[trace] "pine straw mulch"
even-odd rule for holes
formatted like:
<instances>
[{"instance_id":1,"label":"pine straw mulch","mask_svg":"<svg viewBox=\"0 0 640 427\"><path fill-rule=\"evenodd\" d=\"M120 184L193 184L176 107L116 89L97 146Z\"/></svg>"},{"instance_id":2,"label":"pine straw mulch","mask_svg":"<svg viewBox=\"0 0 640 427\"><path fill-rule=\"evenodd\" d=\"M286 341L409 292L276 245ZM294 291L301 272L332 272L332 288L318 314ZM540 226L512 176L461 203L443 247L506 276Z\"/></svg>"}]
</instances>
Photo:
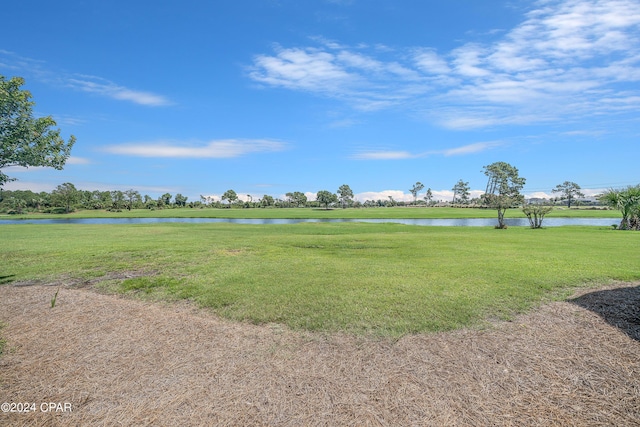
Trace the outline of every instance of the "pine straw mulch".
<instances>
[{"instance_id":1,"label":"pine straw mulch","mask_svg":"<svg viewBox=\"0 0 640 427\"><path fill-rule=\"evenodd\" d=\"M71 402L72 413L0 414L0 425L95 425L279 425L287 426L318 425L434 425L524 426L535 425L640 425L640 284L619 283L600 291L584 290L575 300L547 304L510 322L498 323L487 329L407 336L396 341L342 335L295 332L277 325L253 325L228 322L184 304L156 304L96 293L87 289L61 288L54 310L49 305L56 288L41 286L0 286L0 320L7 325L0 332L8 343L0 360L0 402Z\"/></svg>"}]
</instances>

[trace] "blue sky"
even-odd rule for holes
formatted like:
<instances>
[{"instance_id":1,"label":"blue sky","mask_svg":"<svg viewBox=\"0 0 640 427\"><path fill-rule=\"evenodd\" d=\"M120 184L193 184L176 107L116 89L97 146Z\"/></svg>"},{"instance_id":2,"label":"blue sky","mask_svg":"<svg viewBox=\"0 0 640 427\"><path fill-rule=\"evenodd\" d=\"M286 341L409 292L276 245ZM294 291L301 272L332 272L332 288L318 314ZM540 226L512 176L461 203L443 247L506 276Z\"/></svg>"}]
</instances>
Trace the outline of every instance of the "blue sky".
<instances>
[{"instance_id":1,"label":"blue sky","mask_svg":"<svg viewBox=\"0 0 640 427\"><path fill-rule=\"evenodd\" d=\"M5 188L49 191L65 181L87 190L138 190L144 194L181 193L196 201L200 195L219 195L229 189L258 198L265 194L280 197L295 190L311 194L348 184L360 199L412 199L408 189L418 180L433 191L436 199L447 200L457 180L468 181L476 196L487 184L481 168L496 161L510 162L527 180L524 192L530 196L552 196L551 189L567 180L576 182L590 195L607 188L639 184L640 145L640 2L631 0L447 0L302 0L60 1L24 0L3 5L3 24L0 28L0 75L23 77L36 102L35 115L52 115L65 136L72 134L78 139L64 170L10 167L3 172L18 179Z\"/></svg>"}]
</instances>

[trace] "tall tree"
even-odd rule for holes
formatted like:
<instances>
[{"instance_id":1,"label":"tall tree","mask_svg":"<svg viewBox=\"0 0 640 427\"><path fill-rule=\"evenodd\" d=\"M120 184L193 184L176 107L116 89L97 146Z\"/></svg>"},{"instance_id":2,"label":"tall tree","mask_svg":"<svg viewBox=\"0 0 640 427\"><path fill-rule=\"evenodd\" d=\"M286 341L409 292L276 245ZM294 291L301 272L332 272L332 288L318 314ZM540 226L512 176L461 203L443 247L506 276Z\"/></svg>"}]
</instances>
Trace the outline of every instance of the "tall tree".
<instances>
[{"instance_id":1,"label":"tall tree","mask_svg":"<svg viewBox=\"0 0 640 427\"><path fill-rule=\"evenodd\" d=\"M131 189L124 191L125 203L125 205L127 209L127 210L131 211L135 203L140 203L142 199L140 194L138 191Z\"/></svg>"},{"instance_id":2,"label":"tall tree","mask_svg":"<svg viewBox=\"0 0 640 427\"><path fill-rule=\"evenodd\" d=\"M353 201L354 194L349 185L345 184L341 185L338 190L339 200L343 209L350 205Z\"/></svg>"},{"instance_id":3,"label":"tall tree","mask_svg":"<svg viewBox=\"0 0 640 427\"><path fill-rule=\"evenodd\" d=\"M62 170L75 142L75 136L70 136L68 143L64 141L58 129L52 129L57 123L49 116L34 119L32 111L34 104L30 92L21 88L25 80L17 76L7 80L0 74L0 169L12 166L44 166ZM6 182L15 180L0 172L0 189Z\"/></svg>"},{"instance_id":4,"label":"tall tree","mask_svg":"<svg viewBox=\"0 0 640 427\"><path fill-rule=\"evenodd\" d=\"M561 200L567 200L568 209L569 207L570 209L572 201L579 197L586 197L581 191L581 187L574 182L565 181L565 182L556 186L551 192L557 193L561 193Z\"/></svg>"},{"instance_id":5,"label":"tall tree","mask_svg":"<svg viewBox=\"0 0 640 427\"><path fill-rule=\"evenodd\" d=\"M425 193L424 199L427 203L427 205L430 205L432 201L433 195L431 188L428 188L426 194Z\"/></svg>"},{"instance_id":6,"label":"tall tree","mask_svg":"<svg viewBox=\"0 0 640 427\"><path fill-rule=\"evenodd\" d=\"M186 206L186 204L188 197L182 195L182 194L179 193L175 195L174 199L177 206L182 207Z\"/></svg>"},{"instance_id":7,"label":"tall tree","mask_svg":"<svg viewBox=\"0 0 640 427\"><path fill-rule=\"evenodd\" d=\"M223 202L225 200L229 201L228 202L230 208L232 206L230 205L238 199L237 193L234 190L230 189L223 194L222 198Z\"/></svg>"},{"instance_id":8,"label":"tall tree","mask_svg":"<svg viewBox=\"0 0 640 427\"><path fill-rule=\"evenodd\" d=\"M125 205L125 196L123 192L119 190L113 190L115 191L111 191L111 195L112 203L111 209L118 211L118 210L122 209Z\"/></svg>"},{"instance_id":9,"label":"tall tree","mask_svg":"<svg viewBox=\"0 0 640 427\"><path fill-rule=\"evenodd\" d=\"M316 198L316 199L321 205L325 205L325 209L328 209L329 205L338 201L337 195L329 191L326 190L322 190L317 193Z\"/></svg>"},{"instance_id":10,"label":"tall tree","mask_svg":"<svg viewBox=\"0 0 640 427\"><path fill-rule=\"evenodd\" d=\"M485 194L482 197L482 201L487 206L496 209L498 213L498 225L496 228L505 229L506 225L504 221L504 215L507 209L523 203L524 198L519 192L524 186L526 179L520 176L517 168L505 162L496 162L484 167L484 173L488 178Z\"/></svg>"},{"instance_id":11,"label":"tall tree","mask_svg":"<svg viewBox=\"0 0 640 427\"><path fill-rule=\"evenodd\" d=\"M102 209L110 208L112 206L113 202L113 197L111 192L109 191L101 191L103 192L99 192L98 199L99 199L99 203Z\"/></svg>"},{"instance_id":12,"label":"tall tree","mask_svg":"<svg viewBox=\"0 0 640 427\"><path fill-rule=\"evenodd\" d=\"M77 201L78 195L78 191L75 186L71 183L67 182L57 186L52 192L52 196L55 202L65 207L65 212L69 213L73 204Z\"/></svg>"},{"instance_id":13,"label":"tall tree","mask_svg":"<svg viewBox=\"0 0 640 427\"><path fill-rule=\"evenodd\" d=\"M461 178L452 189L454 193L452 203L455 204L457 199L459 203L465 204L469 202L469 198L470 192L469 182L464 182Z\"/></svg>"},{"instance_id":14,"label":"tall tree","mask_svg":"<svg viewBox=\"0 0 640 427\"><path fill-rule=\"evenodd\" d=\"M417 196L420 191L424 188L424 185L420 182L416 182L409 191L413 195L414 201L414 205L416 204L417 200Z\"/></svg>"}]
</instances>

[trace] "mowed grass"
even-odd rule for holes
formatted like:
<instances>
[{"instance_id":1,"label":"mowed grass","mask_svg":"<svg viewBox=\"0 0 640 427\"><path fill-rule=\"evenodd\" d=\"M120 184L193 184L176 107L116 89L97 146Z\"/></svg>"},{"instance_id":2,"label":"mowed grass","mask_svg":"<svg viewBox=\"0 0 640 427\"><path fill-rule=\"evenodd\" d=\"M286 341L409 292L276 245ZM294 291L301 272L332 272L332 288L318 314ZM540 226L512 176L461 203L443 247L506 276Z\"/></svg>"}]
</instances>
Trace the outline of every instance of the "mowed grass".
<instances>
[{"instance_id":1,"label":"mowed grass","mask_svg":"<svg viewBox=\"0 0 640 427\"><path fill-rule=\"evenodd\" d=\"M354 219L409 219L432 218L450 219L465 218L496 218L497 224L497 211L492 209L472 208L432 207L392 207L390 208L330 209L308 208L282 208L264 209L258 208L244 209L234 208L230 209L196 208L166 209L159 210L135 209L131 211L113 212L102 210L81 210L68 214L50 214L32 213L21 215L0 214L0 219L77 218L214 218L265 219L333 219L337 218ZM621 218L620 212L616 210L596 209L571 209L556 207L547 217L604 218ZM514 209L507 210L506 217L521 218L525 217L521 209Z\"/></svg>"},{"instance_id":2,"label":"mowed grass","mask_svg":"<svg viewBox=\"0 0 640 427\"><path fill-rule=\"evenodd\" d=\"M0 252L0 283L30 280L55 281L63 279L70 281L111 278L97 285L108 291L162 300L188 299L229 319L259 323L278 322L296 329L390 336L429 331L441 331L480 325L487 319L507 318L547 299L563 297L569 287L587 284L597 285L613 280L640 280L640 233L616 231L603 227L560 227L537 230L520 227L504 230L476 227L424 227L395 224L335 223L309 223L290 225L191 224L166 223L137 225L1 225L2 245ZM113 273L145 273L142 277L113 279ZM57 303L64 304L64 295L61 291Z\"/></svg>"}]
</instances>

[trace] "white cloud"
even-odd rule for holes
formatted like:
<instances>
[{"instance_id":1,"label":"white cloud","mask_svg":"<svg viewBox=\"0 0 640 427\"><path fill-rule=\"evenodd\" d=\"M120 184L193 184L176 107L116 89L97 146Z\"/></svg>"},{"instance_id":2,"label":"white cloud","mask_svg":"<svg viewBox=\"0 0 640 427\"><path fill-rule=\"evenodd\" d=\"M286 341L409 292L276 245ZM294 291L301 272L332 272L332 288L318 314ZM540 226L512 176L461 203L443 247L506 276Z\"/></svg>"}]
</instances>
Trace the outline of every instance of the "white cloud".
<instances>
[{"instance_id":1,"label":"white cloud","mask_svg":"<svg viewBox=\"0 0 640 427\"><path fill-rule=\"evenodd\" d=\"M357 153L352 156L353 159L364 160L391 160L408 159L417 157L419 156L406 151L368 151L366 152L361 152Z\"/></svg>"},{"instance_id":2,"label":"white cloud","mask_svg":"<svg viewBox=\"0 0 640 427\"><path fill-rule=\"evenodd\" d=\"M540 0L532 4L532 9L522 17L520 24L502 33L494 43L468 43L446 52L437 52L430 46L408 48L403 50L386 49L382 51L368 45L346 46L333 42L314 47L278 48L274 55L255 56L250 75L252 79L263 84L308 92L345 101L362 111L398 107L424 112L425 117L444 127L462 129L507 125L519 125L627 113L640 109L640 92L635 85L640 79L640 2L632 0Z\"/></svg>"},{"instance_id":3,"label":"white cloud","mask_svg":"<svg viewBox=\"0 0 640 427\"><path fill-rule=\"evenodd\" d=\"M541 199L549 199L557 196L550 193L539 191L535 191L537 192L526 193L525 196L526 199L538 198Z\"/></svg>"},{"instance_id":4,"label":"white cloud","mask_svg":"<svg viewBox=\"0 0 640 427\"><path fill-rule=\"evenodd\" d=\"M453 63L456 73L464 77L480 77L487 76L491 73L483 68L483 58L486 54L486 50L479 45L469 44L456 49L452 52L453 58Z\"/></svg>"},{"instance_id":5,"label":"white cloud","mask_svg":"<svg viewBox=\"0 0 640 427\"><path fill-rule=\"evenodd\" d=\"M401 190L386 190L382 191L375 191L363 192L355 194L354 198L360 202L364 202L368 200L375 201L379 200L388 201L390 196L396 201L413 202L415 197L409 192L405 192ZM453 197L453 190L432 190L432 201L452 201ZM480 197L484 192L480 190L470 190L470 199ZM417 198L418 200L422 200L426 193L426 188L422 192L418 193Z\"/></svg>"},{"instance_id":6,"label":"white cloud","mask_svg":"<svg viewBox=\"0 0 640 427\"><path fill-rule=\"evenodd\" d=\"M69 165L84 165L93 163L89 159L81 157L73 156L71 156L67 159L66 164Z\"/></svg>"},{"instance_id":7,"label":"white cloud","mask_svg":"<svg viewBox=\"0 0 640 427\"><path fill-rule=\"evenodd\" d=\"M385 191L371 192L364 192L355 194L354 197L357 200L363 202L367 200L377 201L378 200L388 201L390 196L396 201L404 201L406 202L413 201L413 196L409 193L405 193L400 190L383 190Z\"/></svg>"},{"instance_id":8,"label":"white cloud","mask_svg":"<svg viewBox=\"0 0 640 427\"><path fill-rule=\"evenodd\" d=\"M57 184L53 184L49 182L40 182L24 181L19 180L7 182L3 186L4 190L14 191L21 190L25 191L29 190L35 193L46 192L50 192L55 189Z\"/></svg>"},{"instance_id":9,"label":"white cloud","mask_svg":"<svg viewBox=\"0 0 640 427\"><path fill-rule=\"evenodd\" d=\"M149 92L139 91L124 87L100 78L86 76L83 79L73 78L66 79L65 84L70 87L85 92L94 93L118 100L129 101L138 104L148 106L164 106L172 104L168 99L160 95L154 94Z\"/></svg>"},{"instance_id":10,"label":"white cloud","mask_svg":"<svg viewBox=\"0 0 640 427\"><path fill-rule=\"evenodd\" d=\"M446 156L451 156L464 155L476 153L485 151L502 145L502 143L498 142L481 142L459 147L450 149L443 150L442 154Z\"/></svg>"},{"instance_id":11,"label":"white cloud","mask_svg":"<svg viewBox=\"0 0 640 427\"><path fill-rule=\"evenodd\" d=\"M43 166L32 166L28 167L18 166L7 166L2 169L2 170L5 174L9 175L17 173L26 173L44 170L48 169L47 168Z\"/></svg>"},{"instance_id":12,"label":"white cloud","mask_svg":"<svg viewBox=\"0 0 640 427\"><path fill-rule=\"evenodd\" d=\"M161 95L146 91L135 90L115 83L101 77L87 75L62 73L58 71L47 68L47 62L20 56L5 50L0 50L0 68L7 68L15 71L26 77L32 77L43 82L53 85L60 85L84 92L96 94L118 100L127 101L146 106L164 106L173 104L170 100ZM61 123L74 124L82 123L85 121L70 117L63 117L60 121Z\"/></svg>"},{"instance_id":13,"label":"white cloud","mask_svg":"<svg viewBox=\"0 0 640 427\"><path fill-rule=\"evenodd\" d=\"M412 153L407 151L377 150L361 151L356 153L351 156L352 159L361 160L393 160L412 159L435 155L454 156L478 153L498 147L505 144L502 142L495 141L491 142L480 142L449 149L435 150L431 150L420 153Z\"/></svg>"},{"instance_id":14,"label":"white cloud","mask_svg":"<svg viewBox=\"0 0 640 427\"><path fill-rule=\"evenodd\" d=\"M385 62L347 48L333 48L325 43L322 48L313 47L284 49L277 47L275 55L256 55L249 71L249 77L257 82L271 86L313 93L317 95L341 99L362 111L380 110L403 102L425 90L419 86L404 82L414 82L420 78L419 73L397 61Z\"/></svg>"},{"instance_id":15,"label":"white cloud","mask_svg":"<svg viewBox=\"0 0 640 427\"><path fill-rule=\"evenodd\" d=\"M445 59L440 57L433 49L424 49L417 52L414 57L414 60L418 68L423 72L436 75L441 74L447 74L451 72L451 70Z\"/></svg>"},{"instance_id":16,"label":"white cloud","mask_svg":"<svg viewBox=\"0 0 640 427\"><path fill-rule=\"evenodd\" d=\"M259 55L254 58L254 68L249 75L256 81L274 86L280 86L292 89L306 90L314 92L321 92L345 90L344 86L349 83L353 83L355 76L351 75L337 63L336 56L330 53L314 49L304 49L295 48L291 49L279 49L276 56Z\"/></svg>"},{"instance_id":17,"label":"white cloud","mask_svg":"<svg viewBox=\"0 0 640 427\"><path fill-rule=\"evenodd\" d=\"M277 141L260 139L256 140L231 139L227 140L219 140L211 141L206 144L190 145L169 141L161 141L146 143L137 143L114 145L103 147L103 151L113 154L147 157L194 158L229 158L238 157L254 153L282 151L287 147L285 143Z\"/></svg>"}]
</instances>

